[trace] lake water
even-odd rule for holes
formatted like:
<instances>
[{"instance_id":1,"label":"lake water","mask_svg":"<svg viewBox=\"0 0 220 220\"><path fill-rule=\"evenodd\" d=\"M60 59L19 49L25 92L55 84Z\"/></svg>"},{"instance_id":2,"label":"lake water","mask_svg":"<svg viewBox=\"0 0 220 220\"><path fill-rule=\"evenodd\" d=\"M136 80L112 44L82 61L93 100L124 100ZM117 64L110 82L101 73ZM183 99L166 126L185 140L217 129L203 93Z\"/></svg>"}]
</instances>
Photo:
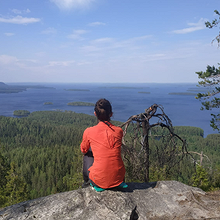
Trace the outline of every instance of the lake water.
<instances>
[{"instance_id":1,"label":"lake water","mask_svg":"<svg viewBox=\"0 0 220 220\"><path fill-rule=\"evenodd\" d=\"M27 110L31 112L36 111L65 110L70 110L79 113L84 113L92 115L94 111L94 107L88 106L68 106L66 103L78 101L95 103L100 98L106 98L112 103L114 115L112 119L123 122L127 120L130 116L144 112L146 108L150 107L154 103L162 105L164 109L164 111L172 121L173 126L193 126L202 128L204 131L204 136L213 133L217 133L210 127L211 111L201 111L201 102L195 99L195 95L171 95L168 93L180 93L184 92L197 94L199 88L194 84L158 84L154 83L146 84L45 84L41 83L40 85L52 87L55 89L29 89L26 91L18 93L4 94L0 94L0 115L9 116L13 117L13 110ZM90 90L88 91L67 91L64 89L79 89ZM44 105L45 102L52 102L54 105ZM22 85L20 84L7 84L10 85ZM217 112L216 108L213 113Z\"/></svg>"}]
</instances>

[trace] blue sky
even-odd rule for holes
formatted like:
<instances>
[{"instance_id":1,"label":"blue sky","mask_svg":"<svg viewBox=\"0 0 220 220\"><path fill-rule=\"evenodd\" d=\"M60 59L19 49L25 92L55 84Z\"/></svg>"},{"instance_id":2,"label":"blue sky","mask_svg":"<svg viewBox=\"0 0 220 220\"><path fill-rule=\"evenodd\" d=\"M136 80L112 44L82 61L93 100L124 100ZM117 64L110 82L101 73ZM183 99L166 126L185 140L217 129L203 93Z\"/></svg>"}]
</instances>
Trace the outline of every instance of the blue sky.
<instances>
[{"instance_id":1,"label":"blue sky","mask_svg":"<svg viewBox=\"0 0 220 220\"><path fill-rule=\"evenodd\" d=\"M85 83L92 82L125 83L130 82L139 83L137 82L148 83L154 82L161 83L190 82L198 82L195 72L205 70L207 65L218 65L220 52L216 44L211 44L212 39L219 33L219 28L209 29L205 28L205 21L211 21L215 18L214 9L220 10L220 0L187 0L183 1L169 0L91 0L0 0L0 82L8 83L13 82L81 82Z\"/></svg>"}]
</instances>

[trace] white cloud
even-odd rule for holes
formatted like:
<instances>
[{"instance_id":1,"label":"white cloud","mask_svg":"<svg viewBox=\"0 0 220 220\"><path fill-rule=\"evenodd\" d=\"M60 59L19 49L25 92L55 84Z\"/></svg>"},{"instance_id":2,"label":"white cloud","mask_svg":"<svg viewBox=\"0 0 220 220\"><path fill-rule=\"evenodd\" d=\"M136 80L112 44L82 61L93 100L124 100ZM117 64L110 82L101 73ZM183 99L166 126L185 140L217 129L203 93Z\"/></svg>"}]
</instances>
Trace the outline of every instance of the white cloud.
<instances>
[{"instance_id":1,"label":"white cloud","mask_svg":"<svg viewBox=\"0 0 220 220\"><path fill-rule=\"evenodd\" d=\"M80 66L92 64L92 62L84 61L80 62L76 65Z\"/></svg>"},{"instance_id":2,"label":"white cloud","mask_svg":"<svg viewBox=\"0 0 220 220\"><path fill-rule=\"evenodd\" d=\"M87 8L91 3L95 1L96 0L49 0L53 3L57 5L57 7L63 10L66 10L80 8Z\"/></svg>"},{"instance_id":3,"label":"white cloud","mask_svg":"<svg viewBox=\"0 0 220 220\"><path fill-rule=\"evenodd\" d=\"M14 64L18 62L18 59L16 57L5 55L0 55L0 63L4 65Z\"/></svg>"},{"instance_id":4,"label":"white cloud","mask_svg":"<svg viewBox=\"0 0 220 220\"><path fill-rule=\"evenodd\" d=\"M201 18L197 23L188 23L188 26L192 26L191 27L186 28L172 31L172 33L179 34L184 34L189 33L200 30L207 28L205 26L205 19Z\"/></svg>"},{"instance_id":5,"label":"white cloud","mask_svg":"<svg viewBox=\"0 0 220 220\"><path fill-rule=\"evenodd\" d=\"M19 60L19 61L27 63L38 63L38 61L34 59L21 59L23 60Z\"/></svg>"},{"instance_id":6,"label":"white cloud","mask_svg":"<svg viewBox=\"0 0 220 220\"><path fill-rule=\"evenodd\" d=\"M76 40L82 40L83 39L81 35L85 34L86 33L88 32L85 30L74 30L72 34L71 34L66 37Z\"/></svg>"},{"instance_id":7,"label":"white cloud","mask_svg":"<svg viewBox=\"0 0 220 220\"><path fill-rule=\"evenodd\" d=\"M14 33L5 33L3 34L9 37L14 35Z\"/></svg>"},{"instance_id":8,"label":"white cloud","mask_svg":"<svg viewBox=\"0 0 220 220\"><path fill-rule=\"evenodd\" d=\"M98 26L103 25L101 26L107 25L105 23L101 22L94 22L87 24L90 26Z\"/></svg>"},{"instance_id":9,"label":"white cloud","mask_svg":"<svg viewBox=\"0 0 220 220\"><path fill-rule=\"evenodd\" d=\"M54 28L48 27L50 28L48 28L40 33L44 34L56 34L57 32L58 31Z\"/></svg>"},{"instance_id":10,"label":"white cloud","mask_svg":"<svg viewBox=\"0 0 220 220\"><path fill-rule=\"evenodd\" d=\"M19 24L28 24L33 23L40 22L40 19L38 18L31 18L23 17L18 15L18 16L10 18L4 18L0 17L0 22L4 23Z\"/></svg>"},{"instance_id":11,"label":"white cloud","mask_svg":"<svg viewBox=\"0 0 220 220\"><path fill-rule=\"evenodd\" d=\"M121 41L117 39L107 37L105 38L101 38L90 41L88 45L82 45L81 49L86 55L87 56L95 55L101 56L101 55L105 56L105 55L110 53L114 56L117 54L122 53L127 54L131 52L134 53L134 51L142 51L144 46L142 41L144 41L152 38L152 36L150 35L145 35L143 36L131 38L124 40Z\"/></svg>"},{"instance_id":12,"label":"white cloud","mask_svg":"<svg viewBox=\"0 0 220 220\"><path fill-rule=\"evenodd\" d=\"M113 42L114 39L112 38L99 38L101 39L97 39L90 42L93 44L97 44L98 42L98 44L103 43L109 43Z\"/></svg>"},{"instance_id":13,"label":"white cloud","mask_svg":"<svg viewBox=\"0 0 220 220\"><path fill-rule=\"evenodd\" d=\"M25 10L26 13L30 13L31 11L28 9Z\"/></svg>"},{"instance_id":14,"label":"white cloud","mask_svg":"<svg viewBox=\"0 0 220 220\"><path fill-rule=\"evenodd\" d=\"M22 12L20 10L16 9L12 9L11 11L16 14L21 14Z\"/></svg>"},{"instance_id":15,"label":"white cloud","mask_svg":"<svg viewBox=\"0 0 220 220\"><path fill-rule=\"evenodd\" d=\"M170 60L177 59L180 57L176 57L171 54L169 52L167 53L150 54L145 54L139 57L139 60L142 62L156 61L165 60Z\"/></svg>"},{"instance_id":16,"label":"white cloud","mask_svg":"<svg viewBox=\"0 0 220 220\"><path fill-rule=\"evenodd\" d=\"M27 68L27 64L29 66L31 64L35 64L39 61L31 59L18 59L18 58L14 56L4 55L0 55L0 64L1 66L5 66L7 68L15 67L18 68L23 68L21 69Z\"/></svg>"},{"instance_id":17,"label":"white cloud","mask_svg":"<svg viewBox=\"0 0 220 220\"><path fill-rule=\"evenodd\" d=\"M85 46L81 47L81 49L84 53L88 55L88 53L92 53L97 52L104 50L104 48L102 47L100 47L88 45L89 46Z\"/></svg>"},{"instance_id":18,"label":"white cloud","mask_svg":"<svg viewBox=\"0 0 220 220\"><path fill-rule=\"evenodd\" d=\"M17 9L12 9L11 11L16 14L30 13L31 11L29 9L23 10L22 11Z\"/></svg>"},{"instance_id":19,"label":"white cloud","mask_svg":"<svg viewBox=\"0 0 220 220\"><path fill-rule=\"evenodd\" d=\"M148 39L152 37L152 35L143 35L145 36L135 37L129 40L134 41L139 41Z\"/></svg>"},{"instance_id":20,"label":"white cloud","mask_svg":"<svg viewBox=\"0 0 220 220\"><path fill-rule=\"evenodd\" d=\"M76 62L73 60L69 60L71 61L51 61L49 62L49 66L69 66L74 63Z\"/></svg>"}]
</instances>

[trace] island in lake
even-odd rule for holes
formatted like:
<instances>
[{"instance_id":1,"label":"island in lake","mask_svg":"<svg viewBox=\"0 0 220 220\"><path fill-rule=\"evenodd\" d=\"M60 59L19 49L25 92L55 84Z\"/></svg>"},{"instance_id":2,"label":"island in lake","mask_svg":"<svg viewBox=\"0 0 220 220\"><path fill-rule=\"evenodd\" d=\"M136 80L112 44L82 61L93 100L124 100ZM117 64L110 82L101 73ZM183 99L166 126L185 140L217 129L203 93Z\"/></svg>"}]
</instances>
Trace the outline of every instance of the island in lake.
<instances>
[{"instance_id":1,"label":"island in lake","mask_svg":"<svg viewBox=\"0 0 220 220\"><path fill-rule=\"evenodd\" d=\"M47 87L39 85L8 85L2 82L0 82L0 93L17 93L25 91L28 89L56 89L52 87Z\"/></svg>"},{"instance_id":2,"label":"island in lake","mask_svg":"<svg viewBox=\"0 0 220 220\"><path fill-rule=\"evenodd\" d=\"M82 102L70 102L66 105L75 106L95 106L95 104L94 103Z\"/></svg>"},{"instance_id":3,"label":"island in lake","mask_svg":"<svg viewBox=\"0 0 220 220\"><path fill-rule=\"evenodd\" d=\"M44 105L53 105L53 103L51 102L45 102Z\"/></svg>"},{"instance_id":4,"label":"island in lake","mask_svg":"<svg viewBox=\"0 0 220 220\"><path fill-rule=\"evenodd\" d=\"M85 89L63 89L66 91L89 91L91 90Z\"/></svg>"},{"instance_id":5,"label":"island in lake","mask_svg":"<svg viewBox=\"0 0 220 220\"><path fill-rule=\"evenodd\" d=\"M14 116L27 116L31 113L29 111L25 110L15 110L13 113Z\"/></svg>"},{"instance_id":6,"label":"island in lake","mask_svg":"<svg viewBox=\"0 0 220 220\"><path fill-rule=\"evenodd\" d=\"M99 88L104 88L117 89L142 89L142 87L137 87L123 86L109 86L111 87L107 86L104 86Z\"/></svg>"},{"instance_id":7,"label":"island in lake","mask_svg":"<svg viewBox=\"0 0 220 220\"><path fill-rule=\"evenodd\" d=\"M147 92L141 91L137 93L147 94L150 94L150 92Z\"/></svg>"},{"instance_id":8,"label":"island in lake","mask_svg":"<svg viewBox=\"0 0 220 220\"><path fill-rule=\"evenodd\" d=\"M199 93L205 93L209 91L210 89L211 88L203 87L198 87L196 88L189 88L187 91Z\"/></svg>"},{"instance_id":9,"label":"island in lake","mask_svg":"<svg viewBox=\"0 0 220 220\"><path fill-rule=\"evenodd\" d=\"M172 92L174 93L169 93L169 95L191 95L196 96L197 94L197 93L183 92Z\"/></svg>"}]
</instances>

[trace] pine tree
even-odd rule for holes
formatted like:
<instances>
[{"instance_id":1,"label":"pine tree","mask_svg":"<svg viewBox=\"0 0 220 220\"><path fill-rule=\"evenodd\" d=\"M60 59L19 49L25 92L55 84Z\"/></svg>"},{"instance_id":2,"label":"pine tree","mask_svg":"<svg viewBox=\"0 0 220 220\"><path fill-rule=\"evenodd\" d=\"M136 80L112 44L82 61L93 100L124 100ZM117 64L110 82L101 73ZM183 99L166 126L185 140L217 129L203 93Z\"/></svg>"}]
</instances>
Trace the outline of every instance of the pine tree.
<instances>
[{"instance_id":1,"label":"pine tree","mask_svg":"<svg viewBox=\"0 0 220 220\"><path fill-rule=\"evenodd\" d=\"M18 203L24 201L28 199L28 194L27 185L25 182L24 178L19 175L16 170L16 167L14 162L12 162L10 166L11 167L9 171L7 177L6 175L7 183L5 187L5 191L4 193L6 197L7 201L5 205L6 206L7 206Z\"/></svg>"},{"instance_id":2,"label":"pine tree","mask_svg":"<svg viewBox=\"0 0 220 220\"><path fill-rule=\"evenodd\" d=\"M5 157L4 158L2 154L1 153L0 151L0 207L4 206L5 202L6 202L6 198L4 194L4 189L7 182L6 176L7 174L8 168Z\"/></svg>"},{"instance_id":3,"label":"pine tree","mask_svg":"<svg viewBox=\"0 0 220 220\"><path fill-rule=\"evenodd\" d=\"M205 110L203 109L210 110L216 108L217 110L220 106L220 100L219 96L220 90L220 66L217 67L213 66L207 65L206 71L200 71L195 73L198 74L198 78L202 80L200 82L199 80L199 85L205 86L205 87L210 89L203 93L198 93L196 97L197 99L202 100L202 106L201 110ZM210 125L214 130L218 130L219 134L220 132L220 112L217 113L219 114L211 114L212 117ZM215 27L218 27L220 23L220 12L216 10L214 12L218 18L213 20L211 23L207 21L208 22L205 22L206 27L210 28L211 29ZM212 42L217 41L219 47L220 45L220 32L219 32Z\"/></svg>"},{"instance_id":4,"label":"pine tree","mask_svg":"<svg viewBox=\"0 0 220 220\"><path fill-rule=\"evenodd\" d=\"M196 173L193 174L191 179L192 183L192 186L201 188L202 190L207 191L208 191L208 190L210 186L210 184L208 174L204 168L202 166L198 165L197 165L196 169Z\"/></svg>"}]
</instances>

